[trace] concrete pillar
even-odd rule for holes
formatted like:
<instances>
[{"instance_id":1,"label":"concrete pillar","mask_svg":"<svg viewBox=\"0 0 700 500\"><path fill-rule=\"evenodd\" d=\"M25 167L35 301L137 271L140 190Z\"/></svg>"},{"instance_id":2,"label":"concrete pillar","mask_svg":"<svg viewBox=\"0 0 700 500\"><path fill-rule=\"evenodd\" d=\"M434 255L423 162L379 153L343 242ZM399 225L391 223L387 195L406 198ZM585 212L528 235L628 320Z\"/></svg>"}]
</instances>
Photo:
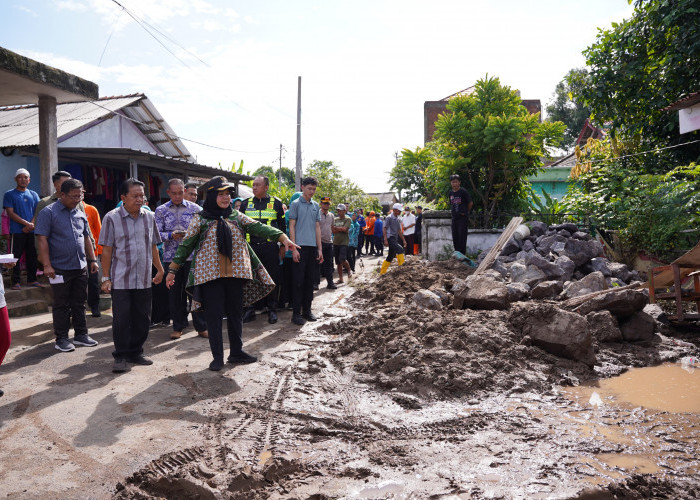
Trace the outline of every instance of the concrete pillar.
<instances>
[{"instance_id":1,"label":"concrete pillar","mask_svg":"<svg viewBox=\"0 0 700 500\"><path fill-rule=\"evenodd\" d=\"M39 139L40 161L40 177L41 185L40 192L42 197L53 194L53 183L51 177L58 169L57 132L56 99L50 96L39 96Z\"/></svg>"}]
</instances>

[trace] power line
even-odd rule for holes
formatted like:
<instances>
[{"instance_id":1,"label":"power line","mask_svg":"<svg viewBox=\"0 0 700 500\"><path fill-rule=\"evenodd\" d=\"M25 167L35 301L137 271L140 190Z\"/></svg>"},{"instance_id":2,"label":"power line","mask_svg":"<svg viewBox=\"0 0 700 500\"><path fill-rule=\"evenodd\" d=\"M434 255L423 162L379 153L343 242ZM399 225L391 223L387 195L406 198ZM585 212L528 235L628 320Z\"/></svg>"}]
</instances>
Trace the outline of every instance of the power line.
<instances>
[{"instance_id":1,"label":"power line","mask_svg":"<svg viewBox=\"0 0 700 500\"><path fill-rule=\"evenodd\" d=\"M616 160L648 154L676 148L683 146L700 142L700 138L696 140L690 141L683 143L675 145L660 148L656 148L642 152L634 153L629 154L611 158L598 160L592 160L588 161L584 160L580 163L593 164L607 162ZM578 158L577 161L578 164Z\"/></svg>"}]
</instances>

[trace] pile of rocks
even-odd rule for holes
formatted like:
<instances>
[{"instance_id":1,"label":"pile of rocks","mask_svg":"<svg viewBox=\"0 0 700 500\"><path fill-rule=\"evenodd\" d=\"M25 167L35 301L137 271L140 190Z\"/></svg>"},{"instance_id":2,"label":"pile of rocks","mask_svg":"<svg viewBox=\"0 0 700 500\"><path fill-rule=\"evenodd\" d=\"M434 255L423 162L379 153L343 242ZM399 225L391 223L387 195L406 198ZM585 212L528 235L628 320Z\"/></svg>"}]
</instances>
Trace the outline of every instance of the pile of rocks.
<instances>
[{"instance_id":1,"label":"pile of rocks","mask_svg":"<svg viewBox=\"0 0 700 500\"><path fill-rule=\"evenodd\" d=\"M511 302L528 298L538 299L551 298L567 299L614 287L627 285L641 279L636 271L630 271L625 264L613 262L603 257L603 246L587 232L580 231L576 225L571 223L550 226L538 221L527 222L530 234L521 238L513 237L507 242L492 268L506 280Z\"/></svg>"}]
</instances>

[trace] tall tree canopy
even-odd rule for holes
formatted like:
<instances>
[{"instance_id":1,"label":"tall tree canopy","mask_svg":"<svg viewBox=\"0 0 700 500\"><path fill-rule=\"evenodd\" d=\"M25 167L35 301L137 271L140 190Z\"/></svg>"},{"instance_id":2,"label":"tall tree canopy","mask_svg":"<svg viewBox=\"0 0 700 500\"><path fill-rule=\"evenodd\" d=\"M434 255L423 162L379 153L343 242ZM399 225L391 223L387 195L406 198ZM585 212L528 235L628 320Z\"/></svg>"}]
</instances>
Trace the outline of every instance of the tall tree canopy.
<instances>
[{"instance_id":1,"label":"tall tree canopy","mask_svg":"<svg viewBox=\"0 0 700 500\"><path fill-rule=\"evenodd\" d=\"M476 207L480 207L487 219L507 202L520 198L527 177L536 174L542 167L542 158L549 156L548 147L554 147L560 144L565 128L562 122L540 122L539 114L529 114L516 91L501 84L499 79L487 76L477 82L473 93L452 98L447 105L448 111L440 116L436 124L435 140L437 153L435 160L439 182L437 186L446 195L449 185L449 175L456 172L462 179L462 185L471 192Z\"/></svg>"},{"instance_id":2,"label":"tall tree canopy","mask_svg":"<svg viewBox=\"0 0 700 500\"><path fill-rule=\"evenodd\" d=\"M318 185L315 197L317 201L322 197L326 196L330 197L332 210L340 203L343 203L350 206L347 208L366 208L370 210L378 210L380 207L376 198L367 197L362 189L350 180L342 176L340 168L331 161L324 161L314 160L306 169L304 176L310 176L315 177L318 181Z\"/></svg>"},{"instance_id":3,"label":"tall tree canopy","mask_svg":"<svg viewBox=\"0 0 700 500\"><path fill-rule=\"evenodd\" d=\"M569 71L561 82L557 84L551 101L546 107L548 121L562 121L566 126L561 146L568 150L572 150L587 118L589 118L591 112L590 108L584 105L580 97L581 91L588 83L588 71L584 68L577 68Z\"/></svg>"},{"instance_id":4,"label":"tall tree canopy","mask_svg":"<svg viewBox=\"0 0 700 500\"><path fill-rule=\"evenodd\" d=\"M400 193L404 192L407 200L421 197L431 201L434 197L430 187L430 181L428 175L433 159L432 152L426 147L422 148L418 147L413 151L407 148L403 149L398 159L397 163L390 173L391 188L396 190Z\"/></svg>"},{"instance_id":5,"label":"tall tree canopy","mask_svg":"<svg viewBox=\"0 0 700 500\"><path fill-rule=\"evenodd\" d=\"M261 175L267 176L269 178L277 178L279 182L280 170L281 170L281 184L284 185L294 187L295 183L295 172L289 168L283 167L280 169L277 169L271 166L265 165L255 170L252 175L254 176Z\"/></svg>"},{"instance_id":6,"label":"tall tree canopy","mask_svg":"<svg viewBox=\"0 0 700 500\"><path fill-rule=\"evenodd\" d=\"M630 19L619 23L613 23L611 29L601 30L595 43L584 51L589 69L589 85L575 91L591 109L597 121L609 123L612 136L636 136L644 147L670 145L688 141L696 132L679 137L677 112L660 111L669 104L689 93L700 90L700 30L698 26L700 15L700 5L697 0L636 0L634 13ZM697 161L700 147L696 144L672 150L677 162Z\"/></svg>"}]
</instances>

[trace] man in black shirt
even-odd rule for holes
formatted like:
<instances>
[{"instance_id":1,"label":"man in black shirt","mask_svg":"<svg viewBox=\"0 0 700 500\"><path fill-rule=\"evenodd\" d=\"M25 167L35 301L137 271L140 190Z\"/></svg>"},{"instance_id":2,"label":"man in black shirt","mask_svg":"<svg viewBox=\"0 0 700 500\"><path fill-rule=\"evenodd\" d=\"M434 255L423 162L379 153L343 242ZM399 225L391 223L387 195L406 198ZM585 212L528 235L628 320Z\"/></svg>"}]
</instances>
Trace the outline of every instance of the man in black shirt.
<instances>
[{"instance_id":1,"label":"man in black shirt","mask_svg":"<svg viewBox=\"0 0 700 500\"><path fill-rule=\"evenodd\" d=\"M268 321L271 325L277 322L277 304L282 275L281 268L281 258L284 254L284 249L280 250L277 242L270 242L263 238L247 235L248 241L254 251L277 286L271 293L253 306L247 309L244 315L243 321L247 322L255 320L255 307L261 308L266 305L268 310ZM257 176L253 181L252 187L254 196L243 201L239 209L240 212L262 223L276 228L283 232L287 231L282 202L279 198L271 197L267 194L269 187L269 179L265 176Z\"/></svg>"},{"instance_id":2,"label":"man in black shirt","mask_svg":"<svg viewBox=\"0 0 700 500\"><path fill-rule=\"evenodd\" d=\"M473 205L470 195L463 187L460 187L460 177L456 174L450 175L451 190L448 196L451 209L452 223L452 233L453 245L455 249L463 254L466 254L466 245L468 233L468 217Z\"/></svg>"}]
</instances>

